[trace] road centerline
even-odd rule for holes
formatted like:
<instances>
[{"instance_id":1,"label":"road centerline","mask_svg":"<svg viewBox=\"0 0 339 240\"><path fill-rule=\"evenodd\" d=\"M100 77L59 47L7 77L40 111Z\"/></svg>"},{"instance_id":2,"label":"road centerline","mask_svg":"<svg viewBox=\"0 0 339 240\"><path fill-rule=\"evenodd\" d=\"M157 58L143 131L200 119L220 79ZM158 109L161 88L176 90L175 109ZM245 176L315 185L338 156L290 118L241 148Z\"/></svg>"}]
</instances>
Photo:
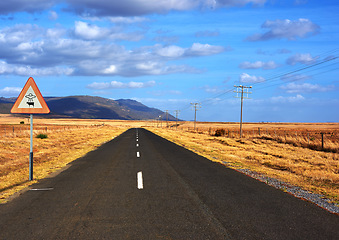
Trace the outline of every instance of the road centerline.
<instances>
[{"instance_id":1,"label":"road centerline","mask_svg":"<svg viewBox=\"0 0 339 240\"><path fill-rule=\"evenodd\" d=\"M143 182L142 171L141 171L137 173L137 188L139 189L143 189Z\"/></svg>"}]
</instances>

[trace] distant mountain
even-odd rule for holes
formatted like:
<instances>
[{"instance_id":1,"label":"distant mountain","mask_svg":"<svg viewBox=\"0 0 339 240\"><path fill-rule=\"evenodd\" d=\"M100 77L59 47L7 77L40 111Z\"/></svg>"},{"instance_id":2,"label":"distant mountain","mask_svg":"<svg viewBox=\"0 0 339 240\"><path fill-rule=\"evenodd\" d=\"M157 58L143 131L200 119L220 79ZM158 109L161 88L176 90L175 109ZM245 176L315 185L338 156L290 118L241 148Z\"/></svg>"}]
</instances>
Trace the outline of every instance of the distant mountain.
<instances>
[{"instance_id":1,"label":"distant mountain","mask_svg":"<svg viewBox=\"0 0 339 240\"><path fill-rule=\"evenodd\" d=\"M154 119L162 115L164 120L166 118L165 113L157 109L148 107L137 101L129 99L125 99L113 100L100 97L86 96L69 96L67 97L45 97L46 102L51 111L51 113L45 117L65 117L91 119L108 119L131 120L143 120ZM0 97L0 114L9 114L12 107L16 99L17 98L4 98ZM176 120L173 116L169 114L168 119L171 120Z\"/></svg>"},{"instance_id":2,"label":"distant mountain","mask_svg":"<svg viewBox=\"0 0 339 240\"><path fill-rule=\"evenodd\" d=\"M14 98L6 98L0 97L0 114L9 114L12 107L16 99Z\"/></svg>"}]
</instances>

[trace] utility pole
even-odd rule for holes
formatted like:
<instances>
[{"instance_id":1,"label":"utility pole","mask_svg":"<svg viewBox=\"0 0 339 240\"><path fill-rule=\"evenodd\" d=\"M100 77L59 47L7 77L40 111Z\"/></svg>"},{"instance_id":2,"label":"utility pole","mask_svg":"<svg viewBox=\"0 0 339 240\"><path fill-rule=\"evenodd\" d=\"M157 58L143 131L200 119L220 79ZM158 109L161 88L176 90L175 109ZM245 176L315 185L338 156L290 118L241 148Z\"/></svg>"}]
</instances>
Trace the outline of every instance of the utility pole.
<instances>
[{"instance_id":1,"label":"utility pole","mask_svg":"<svg viewBox=\"0 0 339 240\"><path fill-rule=\"evenodd\" d=\"M166 126L168 129L168 111L170 110L165 110L166 114Z\"/></svg>"},{"instance_id":2,"label":"utility pole","mask_svg":"<svg viewBox=\"0 0 339 240\"><path fill-rule=\"evenodd\" d=\"M194 124L194 132L196 129L196 113L199 108L201 108L201 107L200 103L191 103L191 104L193 107L195 111Z\"/></svg>"},{"instance_id":3,"label":"utility pole","mask_svg":"<svg viewBox=\"0 0 339 240\"><path fill-rule=\"evenodd\" d=\"M233 92L237 93L237 98L239 98L238 95L238 93L241 93L241 107L240 124L240 138L242 138L242 119L243 103L243 98L248 99L248 94L250 94L253 92L248 92L248 89L253 87L251 86L249 86L249 87L241 85L237 86L235 86L237 85L233 86L237 88L237 90ZM246 91L247 97L244 97L244 89L246 89Z\"/></svg>"},{"instance_id":4,"label":"utility pole","mask_svg":"<svg viewBox=\"0 0 339 240\"><path fill-rule=\"evenodd\" d=\"M178 116L180 112L180 110L176 110L174 111L176 115L176 129L177 131L178 123Z\"/></svg>"}]
</instances>

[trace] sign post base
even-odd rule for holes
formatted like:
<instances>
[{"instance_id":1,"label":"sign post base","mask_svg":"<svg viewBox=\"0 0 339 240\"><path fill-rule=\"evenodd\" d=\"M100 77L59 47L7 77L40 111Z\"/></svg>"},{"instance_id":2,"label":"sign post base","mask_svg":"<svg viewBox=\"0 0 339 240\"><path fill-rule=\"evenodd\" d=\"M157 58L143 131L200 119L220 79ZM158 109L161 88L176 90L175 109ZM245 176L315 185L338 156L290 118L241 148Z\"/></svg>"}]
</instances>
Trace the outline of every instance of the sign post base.
<instances>
[{"instance_id":1,"label":"sign post base","mask_svg":"<svg viewBox=\"0 0 339 240\"><path fill-rule=\"evenodd\" d=\"M29 159L29 180L32 181L33 179L33 152L30 152Z\"/></svg>"}]
</instances>

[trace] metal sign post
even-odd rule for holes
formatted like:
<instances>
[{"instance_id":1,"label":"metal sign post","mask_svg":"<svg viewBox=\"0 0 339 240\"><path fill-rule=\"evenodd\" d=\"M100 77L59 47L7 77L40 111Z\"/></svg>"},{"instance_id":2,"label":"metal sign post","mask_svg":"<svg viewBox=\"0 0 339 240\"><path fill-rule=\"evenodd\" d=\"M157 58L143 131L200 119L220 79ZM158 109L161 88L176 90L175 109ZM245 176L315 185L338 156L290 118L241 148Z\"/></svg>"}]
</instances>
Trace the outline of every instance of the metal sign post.
<instances>
[{"instance_id":1,"label":"metal sign post","mask_svg":"<svg viewBox=\"0 0 339 240\"><path fill-rule=\"evenodd\" d=\"M37 86L33 78L31 76L26 83L19 96L18 97L11 110L11 113L30 114L30 144L29 165L29 180L32 181L33 179L33 114L48 114L50 111Z\"/></svg>"},{"instance_id":2,"label":"metal sign post","mask_svg":"<svg viewBox=\"0 0 339 240\"><path fill-rule=\"evenodd\" d=\"M30 114L30 147L29 164L29 180L32 181L33 179L33 114Z\"/></svg>"}]
</instances>

